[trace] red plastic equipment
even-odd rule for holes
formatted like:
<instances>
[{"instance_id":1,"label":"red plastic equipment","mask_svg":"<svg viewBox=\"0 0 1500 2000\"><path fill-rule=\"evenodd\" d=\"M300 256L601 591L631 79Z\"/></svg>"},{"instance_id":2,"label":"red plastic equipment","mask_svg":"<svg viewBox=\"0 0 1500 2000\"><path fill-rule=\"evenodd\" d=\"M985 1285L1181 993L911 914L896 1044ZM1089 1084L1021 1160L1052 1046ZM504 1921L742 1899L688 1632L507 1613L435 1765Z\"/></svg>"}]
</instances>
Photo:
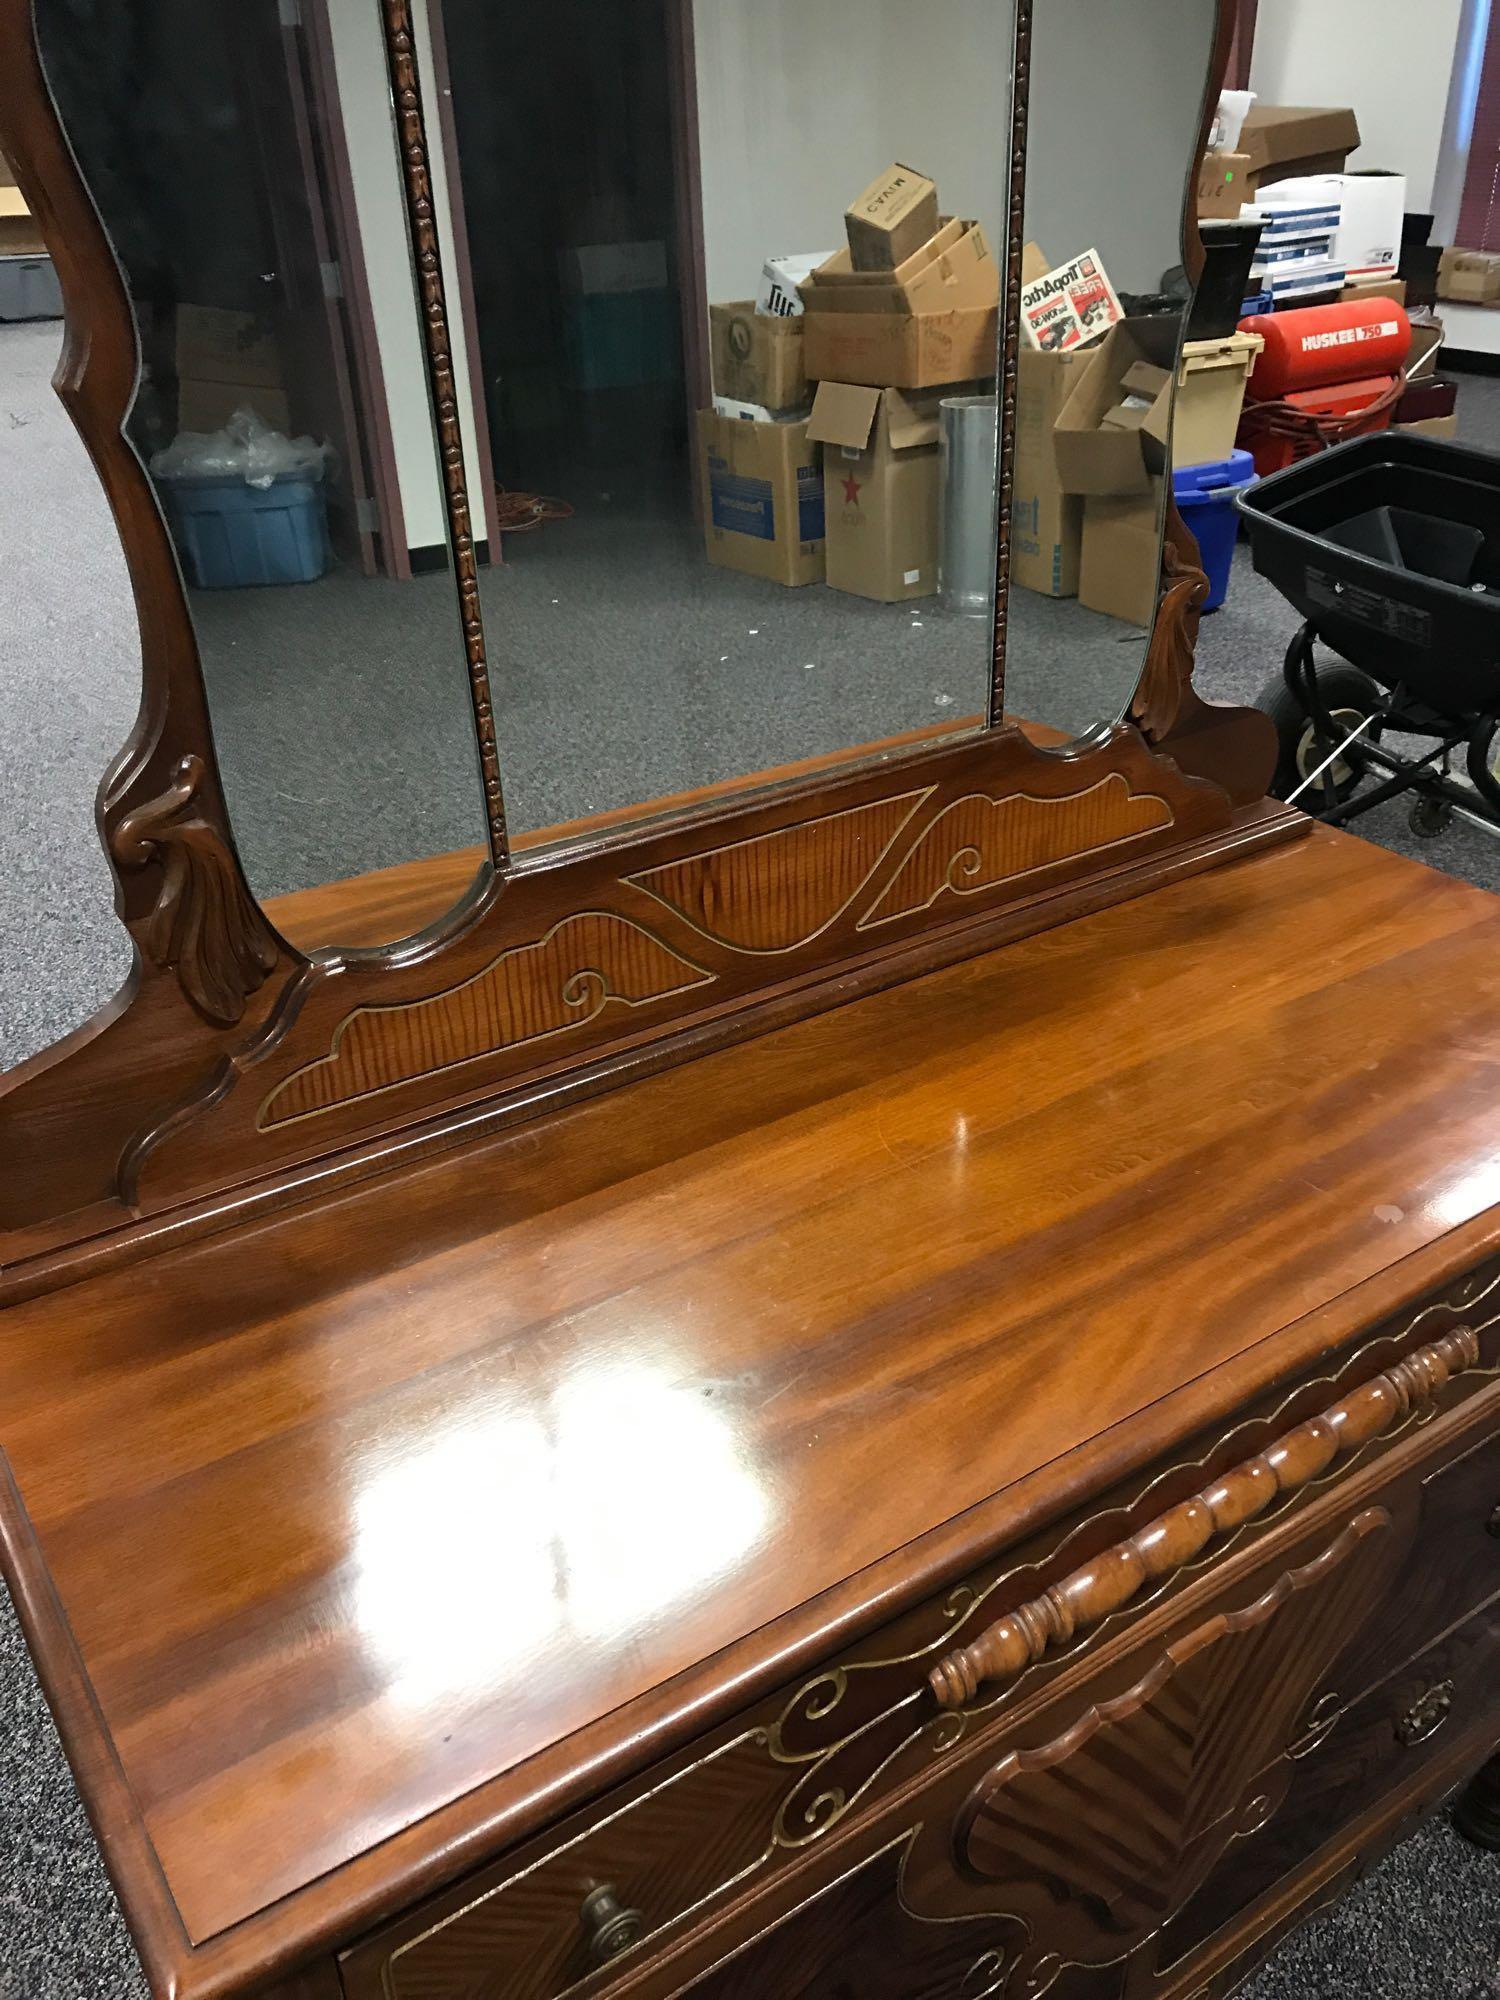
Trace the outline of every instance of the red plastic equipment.
<instances>
[{"instance_id":1,"label":"red plastic equipment","mask_svg":"<svg viewBox=\"0 0 1500 2000\"><path fill-rule=\"evenodd\" d=\"M1259 335L1265 344L1249 378L1238 443L1253 453L1257 475L1265 476L1333 444L1387 428L1406 388L1405 367L1411 347L1411 325L1403 306L1392 300L1367 299L1246 318L1240 330Z\"/></svg>"}]
</instances>

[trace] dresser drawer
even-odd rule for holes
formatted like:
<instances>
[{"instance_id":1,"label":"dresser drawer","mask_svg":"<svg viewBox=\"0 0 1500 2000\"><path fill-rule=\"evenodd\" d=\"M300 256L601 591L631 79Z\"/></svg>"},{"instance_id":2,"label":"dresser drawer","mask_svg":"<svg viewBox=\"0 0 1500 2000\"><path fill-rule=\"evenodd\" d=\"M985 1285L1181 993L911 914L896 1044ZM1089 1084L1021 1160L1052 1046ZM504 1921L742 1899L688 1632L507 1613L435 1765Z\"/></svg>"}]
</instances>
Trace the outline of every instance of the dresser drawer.
<instances>
[{"instance_id":1,"label":"dresser drawer","mask_svg":"<svg viewBox=\"0 0 1500 2000\"><path fill-rule=\"evenodd\" d=\"M1467 1761L1476 1764L1500 1737L1500 1576L1492 1602L1399 1669L1344 1712L1326 1711L1325 1724L1291 1757L1285 1796L1263 1825L1246 1832L1180 1915L1162 1933L1158 1965L1167 1969L1201 1951L1256 1903L1306 1867L1338 1831L1357 1823L1392 1793L1420 1785L1426 1769L1469 1747ZM1280 1783L1274 1768L1264 1775L1269 1789Z\"/></svg>"},{"instance_id":2,"label":"dresser drawer","mask_svg":"<svg viewBox=\"0 0 1500 2000\"><path fill-rule=\"evenodd\" d=\"M918 1795L929 1829L901 1868L932 1886L943 1925L968 1921L996 1891L978 1858L982 1841L970 1794L1006 1742L1047 1757L1092 1704L1131 1700L1154 1715L1154 1690L1139 1694L1141 1675L1165 1670L1168 1710L1190 1684L1221 1690L1230 1659L1238 1691L1274 1669L1277 1703L1256 1703L1261 1761L1237 1771L1245 1778L1351 1707L1378 1678L1500 1587L1500 1542L1485 1533L1500 1399L1472 1332L1450 1331L1368 1373L1352 1363L1339 1394L1312 1391L1232 1434L1209 1461L1185 1464L1062 1536L996 1565L662 1766L344 1955L341 1973L352 2000L557 2000L577 1992L670 1992L651 1969L703 1929L762 1922L751 1906L777 1909L815 1874L849 1883L848 1898L871 1896L906 1796ZM1174 1917L1189 1891L1178 1879L1154 1923ZM1191 1659L1162 1663L1185 1630L1197 1634ZM1212 1629L1221 1601L1246 1628ZM931 1825L952 1829L933 1863Z\"/></svg>"},{"instance_id":3,"label":"dresser drawer","mask_svg":"<svg viewBox=\"0 0 1500 2000\"><path fill-rule=\"evenodd\" d=\"M1335 1711L1314 1692L1366 1610L1388 1607L1394 1516L1377 1501L1325 1538L1319 1530L1215 1601L1211 1591L1164 1645L1134 1654L1109 1684L1047 1704L990 1757L964 1760L906 1805L874 1849L749 1940L680 1982L632 1984L629 1992L707 2000L939 2000L1050 1994L1054 2000L1119 2000L1122 1994L1194 1995L1222 1957L1215 1941L1390 1796L1419 1790L1431 1765L1500 1735L1500 1588L1490 1603L1348 1708Z\"/></svg>"}]
</instances>

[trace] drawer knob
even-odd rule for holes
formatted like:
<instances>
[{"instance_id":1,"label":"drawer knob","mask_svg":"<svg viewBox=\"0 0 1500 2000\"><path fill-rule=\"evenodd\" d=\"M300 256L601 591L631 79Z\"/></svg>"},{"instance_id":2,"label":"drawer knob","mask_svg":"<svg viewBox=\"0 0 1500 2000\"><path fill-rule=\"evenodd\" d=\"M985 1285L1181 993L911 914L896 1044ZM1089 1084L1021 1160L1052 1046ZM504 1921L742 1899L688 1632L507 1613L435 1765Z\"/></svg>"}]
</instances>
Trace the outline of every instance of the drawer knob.
<instances>
[{"instance_id":1,"label":"drawer knob","mask_svg":"<svg viewBox=\"0 0 1500 2000\"><path fill-rule=\"evenodd\" d=\"M605 1885L593 1889L583 1902L580 1915L586 1937L591 1964L596 1967L602 1966L623 1954L639 1941L645 1930L645 1916L640 1910L624 1906L613 1886Z\"/></svg>"},{"instance_id":2,"label":"drawer knob","mask_svg":"<svg viewBox=\"0 0 1500 2000\"><path fill-rule=\"evenodd\" d=\"M1450 1680L1429 1688L1397 1722L1396 1733L1403 1746L1414 1747L1435 1735L1449 1717L1453 1705L1454 1683Z\"/></svg>"},{"instance_id":3,"label":"drawer knob","mask_svg":"<svg viewBox=\"0 0 1500 2000\"><path fill-rule=\"evenodd\" d=\"M1486 1526L1488 1534L1495 1539L1500 1540L1500 1505L1497 1505L1489 1517Z\"/></svg>"}]
</instances>

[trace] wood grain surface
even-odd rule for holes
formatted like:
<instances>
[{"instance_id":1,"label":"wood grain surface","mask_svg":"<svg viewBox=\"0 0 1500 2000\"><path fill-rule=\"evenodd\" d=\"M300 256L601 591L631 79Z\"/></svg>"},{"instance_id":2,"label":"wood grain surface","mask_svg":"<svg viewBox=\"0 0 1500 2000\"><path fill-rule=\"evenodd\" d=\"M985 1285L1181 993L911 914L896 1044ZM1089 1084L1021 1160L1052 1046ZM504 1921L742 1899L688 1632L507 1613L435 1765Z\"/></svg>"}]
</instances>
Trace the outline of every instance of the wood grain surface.
<instances>
[{"instance_id":1,"label":"wood grain surface","mask_svg":"<svg viewBox=\"0 0 1500 2000\"><path fill-rule=\"evenodd\" d=\"M321 1911L399 1866L377 1848L433 1812L541 1811L550 1748L607 1717L637 1743L711 1683L716 1699L833 1630L924 1580L923 1536L951 1551L1040 1505L1055 1517L1097 1456L1145 1465L1183 1425L1174 1402L1225 1408L1326 1341L1330 1303L1409 1258L1475 1256L1489 1244L1500 1140L1500 904L1344 835L1311 840L871 997L335 1199L11 1309L0 1346L0 1437L18 1488L7 1539L12 1573L43 1559L125 1782L189 1938L243 1949L251 1916L295 1936L300 1896ZM572 1749L567 1781L587 1784L588 1760ZM700 1664L737 1646L735 1672Z\"/></svg>"}]
</instances>

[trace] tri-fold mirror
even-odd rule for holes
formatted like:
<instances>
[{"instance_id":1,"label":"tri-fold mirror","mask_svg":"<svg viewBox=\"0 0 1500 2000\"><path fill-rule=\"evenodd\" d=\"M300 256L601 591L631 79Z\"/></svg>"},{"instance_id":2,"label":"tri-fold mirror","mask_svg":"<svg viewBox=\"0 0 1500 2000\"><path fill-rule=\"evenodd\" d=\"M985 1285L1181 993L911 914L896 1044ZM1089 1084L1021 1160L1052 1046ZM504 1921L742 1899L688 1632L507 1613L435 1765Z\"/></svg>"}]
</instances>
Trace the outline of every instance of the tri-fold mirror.
<instances>
[{"instance_id":1,"label":"tri-fold mirror","mask_svg":"<svg viewBox=\"0 0 1500 2000\"><path fill-rule=\"evenodd\" d=\"M1217 31L1216 0L1036 0L1019 24L1013 0L635 0L609 8L590 0L241 0L35 0L36 38L61 123L114 248L139 335L139 377L126 425L170 532L191 613L233 833L250 886L303 949L376 945L441 919L481 868L707 798L997 725L1003 709L1058 745L1115 721L1136 690L1158 597L1167 431L1184 302L1182 223ZM415 863L409 891L344 934L287 896ZM1075 393L1107 349L1137 373L1104 425Z\"/></svg>"},{"instance_id":2,"label":"tri-fold mirror","mask_svg":"<svg viewBox=\"0 0 1500 2000\"><path fill-rule=\"evenodd\" d=\"M1189 198L1229 42L1218 0L635 0L236 0L1 0L0 142L57 252L69 323L61 387L106 486L134 588L142 638L140 720L105 777L98 816L136 969L116 1002L0 1084L0 1147L31 1166L0 1190L0 1248L34 1261L235 1200L283 1200L305 1172L358 1173L477 1119L507 1123L1124 899L1298 829L1301 816L1266 803L1275 732L1256 711L1209 707L1192 688L1195 629L1210 586L1169 499L1188 403L1212 406L1212 369L1184 343L1202 253Z\"/></svg>"}]
</instances>

